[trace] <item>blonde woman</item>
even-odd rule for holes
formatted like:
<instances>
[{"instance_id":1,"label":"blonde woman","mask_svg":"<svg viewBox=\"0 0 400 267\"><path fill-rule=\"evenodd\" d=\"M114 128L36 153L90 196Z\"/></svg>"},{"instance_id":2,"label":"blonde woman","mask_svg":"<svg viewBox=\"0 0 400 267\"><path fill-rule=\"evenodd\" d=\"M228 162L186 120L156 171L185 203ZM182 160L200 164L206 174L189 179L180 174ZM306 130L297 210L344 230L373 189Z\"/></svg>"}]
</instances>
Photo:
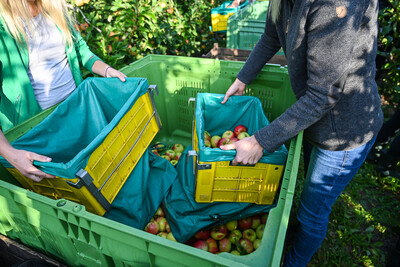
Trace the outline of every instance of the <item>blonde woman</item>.
<instances>
[{"instance_id":1,"label":"blonde woman","mask_svg":"<svg viewBox=\"0 0 400 267\"><path fill-rule=\"evenodd\" d=\"M223 103L227 102L231 95L242 95L246 85L251 83L263 67L281 47L285 52L291 86L297 101L280 116L265 127L255 132L253 136L241 140L233 144L226 145L221 149L236 149L237 153L232 164L256 164L265 150L272 153L284 143L304 130L304 157L306 177L297 214L299 225L295 240L284 261L284 266L306 266L323 241L325 236L333 204L364 162L375 140L383 121L383 115L380 105L380 97L375 80L375 58L377 53L378 11L378 1L323 0L270 0L265 30L234 82L226 92Z\"/></svg>"},{"instance_id":2,"label":"blonde woman","mask_svg":"<svg viewBox=\"0 0 400 267\"><path fill-rule=\"evenodd\" d=\"M95 74L105 77L118 77L121 81L125 81L125 75L107 65L91 52L79 33L74 30L73 21L69 14L64 0L0 0L0 121L1 125L0 138L0 155L2 156L25 176L35 181L40 181L44 178L55 178L51 175L43 172L33 166L32 161L52 161L48 157L27 151L14 149L7 140L2 132L22 122L43 110L55 105L66 99L83 80L80 70L81 65Z\"/></svg>"}]
</instances>

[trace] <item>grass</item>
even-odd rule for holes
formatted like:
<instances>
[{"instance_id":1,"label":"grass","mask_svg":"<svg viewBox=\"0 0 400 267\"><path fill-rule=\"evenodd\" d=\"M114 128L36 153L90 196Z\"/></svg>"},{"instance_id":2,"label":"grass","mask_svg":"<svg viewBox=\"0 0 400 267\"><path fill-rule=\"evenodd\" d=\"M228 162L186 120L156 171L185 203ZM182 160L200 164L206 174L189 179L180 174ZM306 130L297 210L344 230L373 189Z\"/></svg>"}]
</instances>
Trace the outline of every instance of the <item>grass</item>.
<instances>
[{"instance_id":1,"label":"grass","mask_svg":"<svg viewBox=\"0 0 400 267\"><path fill-rule=\"evenodd\" d=\"M328 231L323 243L310 262L309 266L341 266L345 267L356 266L385 266L388 255L395 245L400 235L400 180L395 178L387 177L382 177L376 173L374 164L368 163L364 163L357 174L343 192L334 205L332 211L328 227ZM290 221L295 221L295 212L299 203L300 193L304 182L303 171L300 167L299 174L296 186L296 191Z\"/></svg>"}]
</instances>

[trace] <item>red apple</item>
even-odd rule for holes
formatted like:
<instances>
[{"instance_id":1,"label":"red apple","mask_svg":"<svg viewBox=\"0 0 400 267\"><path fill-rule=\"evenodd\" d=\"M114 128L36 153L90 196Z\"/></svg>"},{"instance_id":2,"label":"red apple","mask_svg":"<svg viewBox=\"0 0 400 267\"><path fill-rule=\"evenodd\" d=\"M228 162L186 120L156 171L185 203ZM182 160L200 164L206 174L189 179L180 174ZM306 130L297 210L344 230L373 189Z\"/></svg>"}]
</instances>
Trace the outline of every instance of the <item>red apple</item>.
<instances>
[{"instance_id":1,"label":"red apple","mask_svg":"<svg viewBox=\"0 0 400 267\"><path fill-rule=\"evenodd\" d=\"M212 147L211 142L210 140L205 140L204 143L206 147L210 147L211 148Z\"/></svg>"},{"instance_id":2,"label":"red apple","mask_svg":"<svg viewBox=\"0 0 400 267\"><path fill-rule=\"evenodd\" d=\"M237 229L237 224L238 226L237 220L232 220L234 221L230 221L225 224L228 230L228 231L232 231L236 229Z\"/></svg>"},{"instance_id":3,"label":"red apple","mask_svg":"<svg viewBox=\"0 0 400 267\"><path fill-rule=\"evenodd\" d=\"M174 151L171 149L170 149L166 151L165 154L167 156L171 159L174 159L175 155L175 151Z\"/></svg>"},{"instance_id":4,"label":"red apple","mask_svg":"<svg viewBox=\"0 0 400 267\"><path fill-rule=\"evenodd\" d=\"M258 215L253 215L252 218L252 223L251 228L256 229L261 223L261 217Z\"/></svg>"},{"instance_id":5,"label":"red apple","mask_svg":"<svg viewBox=\"0 0 400 267\"><path fill-rule=\"evenodd\" d=\"M211 140L210 140L212 148L216 148L218 147L218 143L221 138L221 137L216 135L216 136L211 137Z\"/></svg>"},{"instance_id":6,"label":"red apple","mask_svg":"<svg viewBox=\"0 0 400 267\"><path fill-rule=\"evenodd\" d=\"M171 159L170 163L175 166L178 162L178 160L174 160L176 159L172 160Z\"/></svg>"},{"instance_id":7,"label":"red apple","mask_svg":"<svg viewBox=\"0 0 400 267\"><path fill-rule=\"evenodd\" d=\"M156 142L153 147L156 149L157 149L158 152L161 152L163 149L164 151L165 145L160 142Z\"/></svg>"},{"instance_id":8,"label":"red apple","mask_svg":"<svg viewBox=\"0 0 400 267\"><path fill-rule=\"evenodd\" d=\"M252 222L252 218L250 217L246 217L248 218L242 218L238 220L238 224L240 229L243 230L247 230L245 229L251 228Z\"/></svg>"},{"instance_id":9,"label":"red apple","mask_svg":"<svg viewBox=\"0 0 400 267\"><path fill-rule=\"evenodd\" d=\"M166 223L167 221L165 217L158 217L156 220L157 224L158 222L159 227L159 231L161 232L165 232L166 230Z\"/></svg>"},{"instance_id":10,"label":"red apple","mask_svg":"<svg viewBox=\"0 0 400 267\"><path fill-rule=\"evenodd\" d=\"M172 148L172 149L175 153L179 153L177 152L182 153L184 150L184 146L181 144L174 144Z\"/></svg>"},{"instance_id":11,"label":"red apple","mask_svg":"<svg viewBox=\"0 0 400 267\"><path fill-rule=\"evenodd\" d=\"M159 156L158 150L157 149L153 149L152 152L157 155Z\"/></svg>"},{"instance_id":12,"label":"red apple","mask_svg":"<svg viewBox=\"0 0 400 267\"><path fill-rule=\"evenodd\" d=\"M229 143L229 139L225 138L221 138L218 142L217 148L218 146L218 148Z\"/></svg>"},{"instance_id":13,"label":"red apple","mask_svg":"<svg viewBox=\"0 0 400 267\"><path fill-rule=\"evenodd\" d=\"M177 152L175 155L174 160L179 160L182 154L181 152Z\"/></svg>"},{"instance_id":14,"label":"red apple","mask_svg":"<svg viewBox=\"0 0 400 267\"><path fill-rule=\"evenodd\" d=\"M268 217L268 213L264 213L266 214L262 214L261 217L261 222L262 224L266 224Z\"/></svg>"},{"instance_id":15,"label":"red apple","mask_svg":"<svg viewBox=\"0 0 400 267\"><path fill-rule=\"evenodd\" d=\"M235 137L231 139L230 139L228 143L229 144L235 143L235 142L239 141L239 139Z\"/></svg>"},{"instance_id":16,"label":"red apple","mask_svg":"<svg viewBox=\"0 0 400 267\"><path fill-rule=\"evenodd\" d=\"M234 128L234 132L235 136L237 136L242 132L246 132L248 131L247 127L246 127L243 125L239 125Z\"/></svg>"},{"instance_id":17,"label":"red apple","mask_svg":"<svg viewBox=\"0 0 400 267\"><path fill-rule=\"evenodd\" d=\"M166 239L168 235L168 233L166 232L159 232L157 235L161 237Z\"/></svg>"},{"instance_id":18,"label":"red apple","mask_svg":"<svg viewBox=\"0 0 400 267\"><path fill-rule=\"evenodd\" d=\"M234 230L229 233L228 239L229 239L231 243L236 244L236 242L238 242L242 237L242 232L237 229Z\"/></svg>"},{"instance_id":19,"label":"red apple","mask_svg":"<svg viewBox=\"0 0 400 267\"><path fill-rule=\"evenodd\" d=\"M149 233L154 234L156 235L159 231L159 226L157 222L155 221L151 221L146 225L145 230L145 231Z\"/></svg>"},{"instance_id":20,"label":"red apple","mask_svg":"<svg viewBox=\"0 0 400 267\"><path fill-rule=\"evenodd\" d=\"M209 229L207 230L201 230L195 233L194 237L197 239L206 240L210 237L210 231Z\"/></svg>"},{"instance_id":21,"label":"red apple","mask_svg":"<svg viewBox=\"0 0 400 267\"><path fill-rule=\"evenodd\" d=\"M222 134L222 138L230 139L236 136L234 135L233 131L228 130L226 131Z\"/></svg>"},{"instance_id":22,"label":"red apple","mask_svg":"<svg viewBox=\"0 0 400 267\"><path fill-rule=\"evenodd\" d=\"M208 238L206 241L206 242L208 246L208 251L214 254L217 252L218 252L218 246L217 241L212 238Z\"/></svg>"},{"instance_id":23,"label":"red apple","mask_svg":"<svg viewBox=\"0 0 400 267\"><path fill-rule=\"evenodd\" d=\"M223 239L219 241L219 251L224 252L230 252L231 250L231 243L228 238L223 238Z\"/></svg>"},{"instance_id":24,"label":"red apple","mask_svg":"<svg viewBox=\"0 0 400 267\"><path fill-rule=\"evenodd\" d=\"M247 239L241 239L239 242L240 248L243 249L246 254L248 254L252 252L254 248L253 245L253 243Z\"/></svg>"},{"instance_id":25,"label":"red apple","mask_svg":"<svg viewBox=\"0 0 400 267\"><path fill-rule=\"evenodd\" d=\"M256 233L252 228L250 228L245 230L244 230L242 234L243 234L243 238L246 239L250 240L252 243L257 238Z\"/></svg>"},{"instance_id":26,"label":"red apple","mask_svg":"<svg viewBox=\"0 0 400 267\"><path fill-rule=\"evenodd\" d=\"M261 239L257 239L253 242L253 246L255 250L257 250L261 244Z\"/></svg>"},{"instance_id":27,"label":"red apple","mask_svg":"<svg viewBox=\"0 0 400 267\"><path fill-rule=\"evenodd\" d=\"M243 139L247 137L251 137L250 136L247 132L242 132L236 137L240 140Z\"/></svg>"},{"instance_id":28,"label":"red apple","mask_svg":"<svg viewBox=\"0 0 400 267\"><path fill-rule=\"evenodd\" d=\"M154 217L165 217L165 215L161 207L158 207L157 211L155 213Z\"/></svg>"},{"instance_id":29,"label":"red apple","mask_svg":"<svg viewBox=\"0 0 400 267\"><path fill-rule=\"evenodd\" d=\"M204 131L204 140L212 141L211 140L211 135L206 131Z\"/></svg>"},{"instance_id":30,"label":"red apple","mask_svg":"<svg viewBox=\"0 0 400 267\"><path fill-rule=\"evenodd\" d=\"M169 161L171 160L169 156L165 155L162 155L161 157Z\"/></svg>"},{"instance_id":31,"label":"red apple","mask_svg":"<svg viewBox=\"0 0 400 267\"><path fill-rule=\"evenodd\" d=\"M225 225L221 225L212 228L210 234L212 238L216 240L220 240L227 236L228 232L228 231Z\"/></svg>"},{"instance_id":32,"label":"red apple","mask_svg":"<svg viewBox=\"0 0 400 267\"><path fill-rule=\"evenodd\" d=\"M196 248L206 251L208 251L208 245L206 241L204 240L198 240L192 245Z\"/></svg>"},{"instance_id":33,"label":"red apple","mask_svg":"<svg viewBox=\"0 0 400 267\"><path fill-rule=\"evenodd\" d=\"M264 232L265 228L265 224L261 224L257 227L256 232L256 234L258 239L262 239Z\"/></svg>"}]
</instances>

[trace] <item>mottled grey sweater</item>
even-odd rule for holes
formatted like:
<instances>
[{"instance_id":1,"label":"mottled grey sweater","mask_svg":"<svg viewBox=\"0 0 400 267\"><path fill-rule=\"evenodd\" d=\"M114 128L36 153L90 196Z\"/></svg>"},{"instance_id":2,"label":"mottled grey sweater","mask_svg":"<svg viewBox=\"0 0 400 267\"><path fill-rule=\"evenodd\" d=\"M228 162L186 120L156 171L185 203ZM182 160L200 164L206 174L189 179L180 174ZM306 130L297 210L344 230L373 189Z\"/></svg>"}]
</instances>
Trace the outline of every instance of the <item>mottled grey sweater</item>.
<instances>
[{"instance_id":1,"label":"mottled grey sweater","mask_svg":"<svg viewBox=\"0 0 400 267\"><path fill-rule=\"evenodd\" d=\"M302 130L305 130L305 138L318 147L328 150L348 150L361 146L370 140L378 133L383 121L383 115L380 106L380 98L375 80L375 61L377 45L377 17L378 11L377 0L366 1L332 0L296 0L293 5L292 0L282 0L281 15L276 24L270 21L268 13L265 31L236 78L247 84L251 82L269 59L282 47L286 55L290 80L297 101L279 117L269 125L255 133L256 140L268 151L272 152L285 142L296 135Z\"/></svg>"}]
</instances>

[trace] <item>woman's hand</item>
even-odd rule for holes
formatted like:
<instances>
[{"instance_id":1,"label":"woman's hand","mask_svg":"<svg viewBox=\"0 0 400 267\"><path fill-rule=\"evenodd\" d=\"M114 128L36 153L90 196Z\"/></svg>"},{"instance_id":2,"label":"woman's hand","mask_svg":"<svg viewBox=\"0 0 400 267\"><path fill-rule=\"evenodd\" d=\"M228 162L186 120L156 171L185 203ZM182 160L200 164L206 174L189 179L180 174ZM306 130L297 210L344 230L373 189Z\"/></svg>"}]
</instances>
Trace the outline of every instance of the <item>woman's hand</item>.
<instances>
[{"instance_id":1,"label":"woman's hand","mask_svg":"<svg viewBox=\"0 0 400 267\"><path fill-rule=\"evenodd\" d=\"M6 155L2 156L12 165L24 176L31 179L36 182L40 182L44 178L56 178L54 175L48 174L36 168L33 164L33 160L44 162L50 162L52 159L48 157L24 150L12 149Z\"/></svg>"},{"instance_id":2,"label":"woman's hand","mask_svg":"<svg viewBox=\"0 0 400 267\"><path fill-rule=\"evenodd\" d=\"M223 150L229 150L236 149L237 153L235 158L232 162L232 165L237 165L238 163L246 165L253 165L257 163L263 155L263 148L258 142L254 136L253 134L253 136L244 138L234 143L225 145L220 147Z\"/></svg>"},{"instance_id":3,"label":"woman's hand","mask_svg":"<svg viewBox=\"0 0 400 267\"><path fill-rule=\"evenodd\" d=\"M105 76L103 77L114 77L118 78L123 82L125 82L125 79L127 76L121 72L111 67L107 67L105 72Z\"/></svg>"},{"instance_id":4,"label":"woman's hand","mask_svg":"<svg viewBox=\"0 0 400 267\"><path fill-rule=\"evenodd\" d=\"M225 104L229 98L230 96L235 95L243 95L243 93L245 89L246 84L242 82L238 79L235 80L227 91L223 100L221 103L221 104Z\"/></svg>"}]
</instances>

